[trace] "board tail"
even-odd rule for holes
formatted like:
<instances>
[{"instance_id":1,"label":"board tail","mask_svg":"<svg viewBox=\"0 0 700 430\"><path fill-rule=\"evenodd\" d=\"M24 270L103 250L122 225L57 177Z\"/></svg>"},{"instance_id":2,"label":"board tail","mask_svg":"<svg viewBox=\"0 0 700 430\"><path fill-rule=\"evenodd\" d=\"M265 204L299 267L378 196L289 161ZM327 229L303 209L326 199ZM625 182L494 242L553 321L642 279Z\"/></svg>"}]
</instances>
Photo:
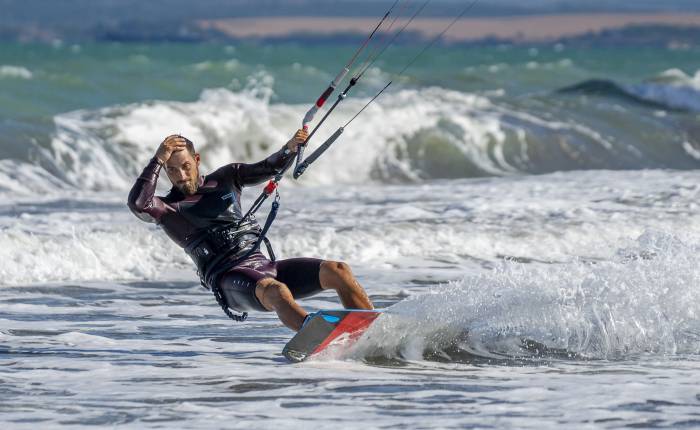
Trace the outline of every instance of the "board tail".
<instances>
[{"instance_id":1,"label":"board tail","mask_svg":"<svg viewBox=\"0 0 700 430\"><path fill-rule=\"evenodd\" d=\"M344 335L347 336L347 342L354 342L363 334L382 311L366 310L348 309L344 310L325 310L315 313L302 328L285 346L282 353L290 362L300 362L313 355L322 351L335 340Z\"/></svg>"}]
</instances>

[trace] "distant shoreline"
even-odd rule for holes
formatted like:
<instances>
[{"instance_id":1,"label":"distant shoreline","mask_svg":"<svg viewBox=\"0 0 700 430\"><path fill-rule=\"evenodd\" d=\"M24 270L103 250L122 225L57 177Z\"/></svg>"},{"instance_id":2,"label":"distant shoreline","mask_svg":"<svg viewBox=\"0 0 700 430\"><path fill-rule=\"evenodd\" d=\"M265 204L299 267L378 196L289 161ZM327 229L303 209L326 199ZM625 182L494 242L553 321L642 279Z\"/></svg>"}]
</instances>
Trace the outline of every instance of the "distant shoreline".
<instances>
[{"instance_id":1,"label":"distant shoreline","mask_svg":"<svg viewBox=\"0 0 700 430\"><path fill-rule=\"evenodd\" d=\"M466 42L491 38L519 42L543 42L619 29L631 26L642 26L657 25L675 27L700 27L700 14L696 13L649 14L635 13L616 14L610 13L598 14L569 14L499 17L464 18L456 23L444 39L450 42ZM254 18L199 20L196 24L200 30L217 32L234 39L276 38L292 37L302 35L311 37L344 34L364 34L376 24L377 18L301 17L268 18ZM451 22L451 18L418 18L411 23L407 30L427 38L436 36ZM406 20L399 20L394 28L398 28Z\"/></svg>"},{"instance_id":2,"label":"distant shoreline","mask_svg":"<svg viewBox=\"0 0 700 430\"><path fill-rule=\"evenodd\" d=\"M44 26L36 24L0 26L0 41L37 42L52 43L57 40L79 43L86 41L130 43L171 43L231 42L278 43L294 42L305 43L359 43L377 23L379 17L320 17L299 16L295 17L278 17L199 19L194 18L157 24L144 20L132 20L87 24L83 26L64 25ZM444 37L443 42L470 44L513 43L534 44L560 42L566 43L637 46L698 46L700 39L700 13L604 13L574 14L567 14L472 17L459 20ZM410 43L435 37L451 22L453 18L423 17L413 21L396 43ZM393 25L393 32L405 23L404 18Z\"/></svg>"}]
</instances>

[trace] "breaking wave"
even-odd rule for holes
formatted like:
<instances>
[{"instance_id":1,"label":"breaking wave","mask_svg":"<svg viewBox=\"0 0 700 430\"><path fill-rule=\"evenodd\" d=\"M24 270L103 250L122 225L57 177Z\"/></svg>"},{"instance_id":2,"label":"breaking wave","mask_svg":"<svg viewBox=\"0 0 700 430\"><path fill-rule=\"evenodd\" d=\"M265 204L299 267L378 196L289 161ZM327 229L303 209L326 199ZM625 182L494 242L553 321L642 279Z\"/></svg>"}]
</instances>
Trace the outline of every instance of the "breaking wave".
<instances>
[{"instance_id":1,"label":"breaking wave","mask_svg":"<svg viewBox=\"0 0 700 430\"><path fill-rule=\"evenodd\" d=\"M700 167L700 128L691 112L700 112L698 75L692 77L672 69L644 84L624 85L605 80L585 82L554 93L512 98L499 91L480 94L435 87L402 90L387 94L365 112L360 121L349 127L339 141L303 177L300 184L361 183L368 181L415 182L432 179L536 174L570 170L663 168L692 169ZM153 101L70 112L54 117L55 129L48 143L40 145L33 141L34 152L26 159L0 163L1 193L55 187L126 191L165 135L180 133L192 139L203 156L204 172L231 161L251 162L259 160L280 147L298 127L307 105L274 103L273 77L262 70L250 76L246 87L238 92L222 88L204 90L195 102ZM362 107L368 99L350 98L332 115L311 146L316 146ZM626 103L600 103L588 96L613 97ZM21 178L16 179L15 167L19 166ZM587 96L572 98L573 93Z\"/></svg>"},{"instance_id":2,"label":"breaking wave","mask_svg":"<svg viewBox=\"0 0 700 430\"><path fill-rule=\"evenodd\" d=\"M32 79L33 73L28 69L24 67L11 65L0 65L0 79L6 78L25 79Z\"/></svg>"},{"instance_id":3,"label":"breaking wave","mask_svg":"<svg viewBox=\"0 0 700 430\"><path fill-rule=\"evenodd\" d=\"M599 79L588 80L578 84L559 90L563 93L578 93L599 96L620 98L627 102L658 109L696 113L700 113L700 72L694 77L689 77L679 70L672 69L663 73L656 78L647 82L639 84L622 84L611 80Z\"/></svg>"}]
</instances>

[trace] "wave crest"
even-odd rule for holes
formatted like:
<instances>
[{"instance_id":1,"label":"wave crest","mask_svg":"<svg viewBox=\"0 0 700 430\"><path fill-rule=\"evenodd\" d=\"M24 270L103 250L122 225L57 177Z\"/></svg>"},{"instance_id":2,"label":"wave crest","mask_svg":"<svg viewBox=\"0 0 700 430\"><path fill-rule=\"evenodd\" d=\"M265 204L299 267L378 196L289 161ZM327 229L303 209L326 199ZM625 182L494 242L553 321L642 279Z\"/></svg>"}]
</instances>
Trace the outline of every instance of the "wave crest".
<instances>
[{"instance_id":1,"label":"wave crest","mask_svg":"<svg viewBox=\"0 0 700 430\"><path fill-rule=\"evenodd\" d=\"M686 105L693 107L700 98L687 87L649 83L632 88L609 81L588 81L557 93L521 99L508 99L500 93L479 95L436 87L403 90L385 95L365 112L303 177L300 184L362 183L371 180L399 182L435 179L511 175L585 169L698 168L700 146L700 130L692 119L658 116L655 111L634 112L634 105L668 107L654 88L664 88L663 94L682 104L672 91L685 94ZM244 90L211 89L203 91L199 99L193 102L156 101L66 113L55 117L55 130L49 146L40 150L40 166L67 184L91 190L126 190L165 136L178 132L192 139L202 155L203 173L226 163L259 161L281 147L300 125L307 105L274 103L273 78L262 71L250 77ZM351 98L341 105L311 142L310 151L364 106L368 99ZM574 101L561 95L567 92L622 97L629 102L623 111L619 106L592 103L585 98Z\"/></svg>"},{"instance_id":2,"label":"wave crest","mask_svg":"<svg viewBox=\"0 0 700 430\"><path fill-rule=\"evenodd\" d=\"M687 75L680 70L672 69L647 82L638 84L622 84L611 80L599 79L588 80L559 91L563 93L578 93L599 96L620 98L628 102L657 109L698 113L700 109L700 71L694 78Z\"/></svg>"}]
</instances>

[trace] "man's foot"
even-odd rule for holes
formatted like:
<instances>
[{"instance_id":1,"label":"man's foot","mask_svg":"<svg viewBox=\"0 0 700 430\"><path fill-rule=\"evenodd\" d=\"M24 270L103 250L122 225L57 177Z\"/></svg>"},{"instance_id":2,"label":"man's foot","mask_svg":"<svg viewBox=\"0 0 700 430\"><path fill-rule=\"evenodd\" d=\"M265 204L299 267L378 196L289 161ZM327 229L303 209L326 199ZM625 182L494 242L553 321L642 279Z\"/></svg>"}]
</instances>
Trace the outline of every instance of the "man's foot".
<instances>
[{"instance_id":1,"label":"man's foot","mask_svg":"<svg viewBox=\"0 0 700 430\"><path fill-rule=\"evenodd\" d=\"M312 318L318 314L318 312L315 312L307 314L303 321L302 326L301 328L303 329L306 325Z\"/></svg>"}]
</instances>

